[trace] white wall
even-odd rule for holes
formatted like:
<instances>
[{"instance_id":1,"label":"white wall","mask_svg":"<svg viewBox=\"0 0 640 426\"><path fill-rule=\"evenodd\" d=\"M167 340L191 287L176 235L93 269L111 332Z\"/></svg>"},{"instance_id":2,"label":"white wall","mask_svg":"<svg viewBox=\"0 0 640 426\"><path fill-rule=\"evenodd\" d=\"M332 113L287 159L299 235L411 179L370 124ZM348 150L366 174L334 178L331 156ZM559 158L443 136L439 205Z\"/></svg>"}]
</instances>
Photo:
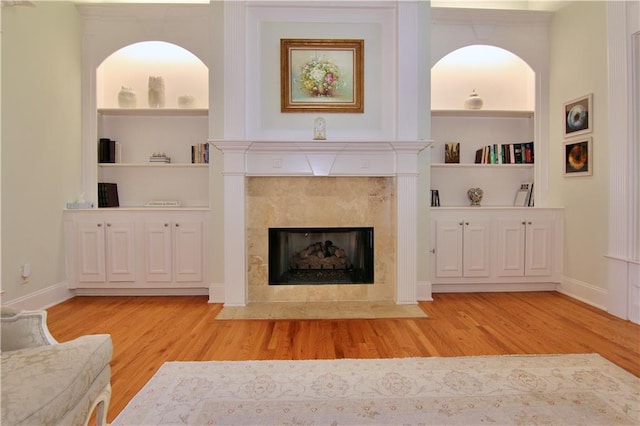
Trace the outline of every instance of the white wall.
<instances>
[{"instance_id":1,"label":"white wall","mask_svg":"<svg viewBox=\"0 0 640 426\"><path fill-rule=\"evenodd\" d=\"M72 201L81 190L80 133L81 127L80 106L81 96L80 75L81 67L80 18L73 3L51 3L39 2L36 7L9 7L2 10L2 219L2 274L3 304L8 303L25 308L43 307L34 295L48 293L47 302L68 297L65 282L65 259L63 239L62 211L67 201ZM31 264L31 276L26 284L22 284L20 266L26 263Z\"/></svg>"},{"instance_id":2,"label":"white wall","mask_svg":"<svg viewBox=\"0 0 640 426\"><path fill-rule=\"evenodd\" d=\"M565 206L564 273L563 291L588 301L604 308L607 277L605 258L608 240L608 187L609 179L608 156L609 147L607 110L608 106L606 28L606 2L578 2L559 10L554 16L551 29L549 113L550 117L549 194L550 202ZM581 177L563 177L563 103L593 92L593 175Z\"/></svg>"}]
</instances>

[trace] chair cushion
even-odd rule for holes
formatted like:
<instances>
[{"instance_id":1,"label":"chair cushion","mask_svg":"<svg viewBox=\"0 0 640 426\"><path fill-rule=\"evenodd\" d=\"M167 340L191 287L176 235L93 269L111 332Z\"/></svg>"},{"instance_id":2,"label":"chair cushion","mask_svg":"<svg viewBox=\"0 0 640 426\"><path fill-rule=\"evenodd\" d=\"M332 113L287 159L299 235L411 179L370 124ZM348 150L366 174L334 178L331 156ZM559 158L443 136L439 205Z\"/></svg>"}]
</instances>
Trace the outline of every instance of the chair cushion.
<instances>
[{"instance_id":1,"label":"chair cushion","mask_svg":"<svg viewBox=\"0 0 640 426\"><path fill-rule=\"evenodd\" d=\"M1 353L1 377L2 381L1 398L1 424L17 425L22 424L55 424L83 398L94 381L105 368L109 369L109 365L112 355L112 344L110 335L102 334L83 336L69 342L5 352Z\"/></svg>"}]
</instances>

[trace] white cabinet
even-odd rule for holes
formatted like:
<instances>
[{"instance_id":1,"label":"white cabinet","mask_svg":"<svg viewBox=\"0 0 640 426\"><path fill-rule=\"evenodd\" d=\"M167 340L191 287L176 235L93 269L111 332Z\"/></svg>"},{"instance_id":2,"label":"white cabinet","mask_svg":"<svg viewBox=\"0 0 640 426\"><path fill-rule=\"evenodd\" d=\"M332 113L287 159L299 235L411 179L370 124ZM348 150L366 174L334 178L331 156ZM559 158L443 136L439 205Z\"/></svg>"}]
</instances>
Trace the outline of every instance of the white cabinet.
<instances>
[{"instance_id":1,"label":"white cabinet","mask_svg":"<svg viewBox=\"0 0 640 426\"><path fill-rule=\"evenodd\" d=\"M87 282L104 282L108 281L119 282L135 281L134 227L132 222L125 222L94 220L78 222L75 227L76 245L76 254L78 261L78 281Z\"/></svg>"},{"instance_id":2,"label":"white cabinet","mask_svg":"<svg viewBox=\"0 0 640 426\"><path fill-rule=\"evenodd\" d=\"M119 209L68 210L64 212L68 286L80 294L208 294L209 267L205 260L209 255L209 239L204 237L210 232L209 218L210 214L207 209Z\"/></svg>"},{"instance_id":3,"label":"white cabinet","mask_svg":"<svg viewBox=\"0 0 640 426\"><path fill-rule=\"evenodd\" d=\"M431 209L431 277L434 292L456 291L498 291L551 290L560 282L562 267L562 210L551 208L497 208L485 207L453 208L442 207Z\"/></svg>"},{"instance_id":4,"label":"white cabinet","mask_svg":"<svg viewBox=\"0 0 640 426\"><path fill-rule=\"evenodd\" d=\"M470 219L462 218L458 220L450 220L446 219L434 221L437 248L434 252L436 260L435 275L439 277L488 277L490 273L490 223L486 220L474 218Z\"/></svg>"},{"instance_id":5,"label":"white cabinet","mask_svg":"<svg viewBox=\"0 0 640 426\"><path fill-rule=\"evenodd\" d=\"M175 280L177 282L198 282L202 280L203 245L202 222L196 221L174 221L167 220L159 222L146 222L144 234L145 248L145 260L146 282L167 282Z\"/></svg>"}]
</instances>

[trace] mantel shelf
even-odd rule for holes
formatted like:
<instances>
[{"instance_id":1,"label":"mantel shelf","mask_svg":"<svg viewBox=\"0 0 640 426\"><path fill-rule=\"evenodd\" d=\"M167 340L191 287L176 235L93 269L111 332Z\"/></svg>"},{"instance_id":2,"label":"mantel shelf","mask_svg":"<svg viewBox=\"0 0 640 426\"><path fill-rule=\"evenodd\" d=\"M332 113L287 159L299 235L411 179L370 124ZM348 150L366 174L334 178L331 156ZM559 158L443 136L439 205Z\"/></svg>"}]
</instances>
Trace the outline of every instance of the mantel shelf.
<instances>
[{"instance_id":1,"label":"mantel shelf","mask_svg":"<svg viewBox=\"0 0 640 426\"><path fill-rule=\"evenodd\" d=\"M534 111L524 110L453 110L435 109L431 111L431 117L467 117L490 118L532 118L534 115Z\"/></svg>"},{"instance_id":2,"label":"mantel shelf","mask_svg":"<svg viewBox=\"0 0 640 426\"><path fill-rule=\"evenodd\" d=\"M98 108L97 112L101 115L116 116L208 116L208 109L204 108Z\"/></svg>"}]
</instances>

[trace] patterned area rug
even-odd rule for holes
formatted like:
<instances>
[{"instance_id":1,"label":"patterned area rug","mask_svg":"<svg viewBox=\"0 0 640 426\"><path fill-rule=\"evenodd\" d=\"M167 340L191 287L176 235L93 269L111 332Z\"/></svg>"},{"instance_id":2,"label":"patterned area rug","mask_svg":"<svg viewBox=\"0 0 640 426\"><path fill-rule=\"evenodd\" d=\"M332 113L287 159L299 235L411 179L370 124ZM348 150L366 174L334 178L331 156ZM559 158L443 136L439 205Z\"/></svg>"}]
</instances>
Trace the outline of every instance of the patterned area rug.
<instances>
[{"instance_id":1,"label":"patterned area rug","mask_svg":"<svg viewBox=\"0 0 640 426\"><path fill-rule=\"evenodd\" d=\"M461 425L498 424L626 425L640 424L640 379L595 354L581 355L460 357L456 358L353 359L335 360L180 362L166 363L117 417L112 425L226 424L235 425L283 424L290 425L400 424Z\"/></svg>"}]
</instances>

